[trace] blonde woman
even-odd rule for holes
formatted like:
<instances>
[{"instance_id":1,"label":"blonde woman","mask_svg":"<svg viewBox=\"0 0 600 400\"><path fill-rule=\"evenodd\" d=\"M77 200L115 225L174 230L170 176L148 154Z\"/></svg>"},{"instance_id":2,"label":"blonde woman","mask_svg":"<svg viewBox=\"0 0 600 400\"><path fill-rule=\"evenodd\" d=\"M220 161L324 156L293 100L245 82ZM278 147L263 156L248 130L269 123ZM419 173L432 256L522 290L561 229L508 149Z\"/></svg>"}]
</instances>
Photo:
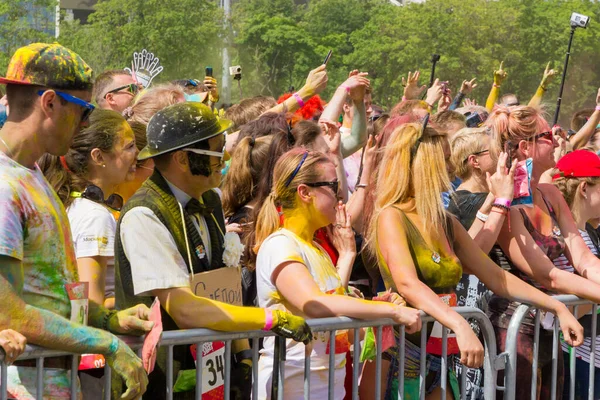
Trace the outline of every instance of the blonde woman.
<instances>
[{"instance_id":1,"label":"blonde woman","mask_svg":"<svg viewBox=\"0 0 600 400\"><path fill-rule=\"evenodd\" d=\"M314 234L317 230L330 224L335 224L334 230L344 244L339 250L338 269L342 263L353 263L355 255L354 240L349 218L343 205L338 202L339 191L335 166L325 154L295 148L284 154L277 162L274 170L272 191L262 207L256 221L257 281L259 305L271 309L286 310L310 318L345 316L364 319L391 318L398 323L406 325L407 332L417 332L420 328L420 319L417 310L388 303L368 301L347 296L341 279L326 251L313 240ZM327 343L331 339L329 333L316 333L312 342L310 385L312 398L326 398L328 389L328 366ZM286 347L285 386L284 399L303 399L305 345L288 340ZM335 375L335 399L344 399L345 362L349 341L347 332L341 331L333 339L336 345L335 370L329 372ZM273 363L273 338L266 338L259 363L259 399L269 398Z\"/></svg>"},{"instance_id":2,"label":"blonde woman","mask_svg":"<svg viewBox=\"0 0 600 400\"><path fill-rule=\"evenodd\" d=\"M426 118L423 124L406 124L399 127L389 140L378 173L375 209L369 232L371 250L378 256L382 276L387 287L399 293L411 306L422 310L453 331L462 364L468 367L480 367L483 361L483 347L468 322L451 308L443 299L452 299L456 285L464 272L474 274L495 293L501 296L532 304L557 315L567 342L578 346L583 340L582 328L564 305L502 270L487 257L457 220L447 214L442 205L441 193L450 189L450 184L447 163L450 157L450 148L446 135L428 127ZM419 337L407 334L406 347L405 393L407 398L419 398L419 355L421 351ZM437 387L441 374L449 373L453 397L459 399L457 380L450 371L441 371L439 360L432 356L427 378L427 391L432 399L440 397Z\"/></svg>"}]
</instances>

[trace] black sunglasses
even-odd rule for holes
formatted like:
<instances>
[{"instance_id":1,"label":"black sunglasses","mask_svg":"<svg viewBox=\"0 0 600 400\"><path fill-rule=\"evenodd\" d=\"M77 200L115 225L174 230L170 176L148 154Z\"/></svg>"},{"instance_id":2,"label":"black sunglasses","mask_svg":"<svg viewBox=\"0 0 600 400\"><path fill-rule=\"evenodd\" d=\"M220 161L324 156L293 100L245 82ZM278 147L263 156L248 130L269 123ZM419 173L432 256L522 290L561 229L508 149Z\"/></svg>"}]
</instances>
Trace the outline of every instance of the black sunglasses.
<instances>
[{"instance_id":1,"label":"black sunglasses","mask_svg":"<svg viewBox=\"0 0 600 400\"><path fill-rule=\"evenodd\" d=\"M118 87L107 92L104 96L104 99L110 93L115 93L127 88L127 92L135 96L139 91L139 89L140 89L138 85L134 83Z\"/></svg>"},{"instance_id":2,"label":"black sunglasses","mask_svg":"<svg viewBox=\"0 0 600 400\"><path fill-rule=\"evenodd\" d=\"M105 201L104 196L102 189L94 185L90 185L81 193L74 192L70 194L74 197L80 197L88 199L97 203L103 204L107 206L116 211L121 211L124 202L122 197L118 194L111 194Z\"/></svg>"},{"instance_id":3,"label":"black sunglasses","mask_svg":"<svg viewBox=\"0 0 600 400\"><path fill-rule=\"evenodd\" d=\"M467 162L470 156L473 155L475 156L483 154L490 151L488 150L490 149L486 149L484 150L472 153L466 158L465 158L463 162Z\"/></svg>"},{"instance_id":4,"label":"black sunglasses","mask_svg":"<svg viewBox=\"0 0 600 400\"><path fill-rule=\"evenodd\" d=\"M423 119L422 123L421 132L421 136L417 140L415 144L411 149L411 165L416 155L419 147L423 139L424 132L428 124L430 118L430 114L428 112Z\"/></svg>"},{"instance_id":5,"label":"black sunglasses","mask_svg":"<svg viewBox=\"0 0 600 400\"><path fill-rule=\"evenodd\" d=\"M543 132L536 135L534 137L535 140L541 139L545 139L550 141L554 141L554 139L552 131L545 131L547 132Z\"/></svg>"},{"instance_id":6,"label":"black sunglasses","mask_svg":"<svg viewBox=\"0 0 600 400\"><path fill-rule=\"evenodd\" d=\"M306 183L304 184L310 187L327 187L331 188L335 195L337 196L339 187L339 181L335 180L337 181L323 182Z\"/></svg>"}]
</instances>

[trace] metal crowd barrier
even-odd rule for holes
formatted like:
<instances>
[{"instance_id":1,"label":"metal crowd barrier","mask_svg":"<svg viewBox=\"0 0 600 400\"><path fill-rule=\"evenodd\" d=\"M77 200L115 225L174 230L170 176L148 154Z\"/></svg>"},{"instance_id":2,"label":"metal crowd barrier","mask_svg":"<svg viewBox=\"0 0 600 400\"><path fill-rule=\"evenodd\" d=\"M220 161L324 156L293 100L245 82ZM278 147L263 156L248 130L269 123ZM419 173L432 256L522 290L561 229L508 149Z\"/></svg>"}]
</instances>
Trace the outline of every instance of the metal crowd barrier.
<instances>
[{"instance_id":1,"label":"metal crowd barrier","mask_svg":"<svg viewBox=\"0 0 600 400\"><path fill-rule=\"evenodd\" d=\"M509 359L506 364L504 394L504 400L514 400L516 395L517 353L517 338L520 326L532 307L522 304L516 310L510 321L507 331L505 353ZM591 346L589 373L589 389L588 400L594 400L594 384L595 372L594 357L596 350L596 339L597 305L589 301L573 295L558 295L553 297L568 306L574 306L574 315L576 315L580 305L592 305ZM537 399L537 380L539 352L540 318L541 313L536 312L534 331L534 339L532 372L531 399ZM556 392L557 386L558 360L560 348L558 319L556 319L553 328L552 376L551 400L555 400L557 396ZM573 400L575 396L576 371L575 352L571 352L569 360L570 370L569 400Z\"/></svg>"},{"instance_id":2,"label":"metal crowd barrier","mask_svg":"<svg viewBox=\"0 0 600 400\"><path fill-rule=\"evenodd\" d=\"M256 339L252 341L253 377L252 395L256 400L258 387L258 363L259 351L257 339L273 335L269 332L260 331L242 332L220 332L204 329L165 331L159 346L167 346L167 399L173 399L173 346L182 345L197 344L197 349L201 349L204 342L225 341L224 392L224 399L229 400L231 379L231 341L238 339ZM479 324L484 340L485 355L484 364L484 395L487 400L494 400L496 395L496 383L497 371L504 368L505 358L497 355L495 337L492 325L487 317L481 310L470 307L458 307L454 309L464 317L475 320ZM337 330L354 330L354 354L357 359L360 352L359 328L390 326L396 325L389 319L369 321L341 317L308 320L312 332L329 332L334 337ZM73 367L71 371L71 387L72 399L76 399L77 371L77 357L70 353L50 350L34 346L27 346L27 350L19 359L37 359L37 390L36 399L42 399L44 357L73 356ZM275 357L274 364L279 364L278 379L274 376L272 381L277 381L276 393L277 400L284 399L285 375L285 339L279 338L275 347L280 349L279 357ZM382 353L379 344L382 340L382 329L378 329L376 336L377 345L376 362L376 381L375 398L379 399L382 393L381 388ZM399 400L404 399L404 349L405 329L400 325L399 370ZM335 362L335 341L330 339L329 364L329 389L328 398L333 400L335 392L334 380ZM421 350L420 361L420 398L425 399L426 352ZM358 386L360 363L354 361L352 369L352 400L358 400ZM310 356L305 358L304 385L304 399L310 399ZM6 385L6 364L0 351L1 382L0 399L5 400L7 396ZM425 350L427 325L436 321L431 317L421 312L423 323L421 333L421 348ZM442 371L448 370L447 341L448 329L443 328ZM111 370L108 364L105 368L105 380L104 399L110 400ZM140 351L143 343L142 338L124 337L125 342L134 350ZM196 399L201 400L202 368L196 368ZM441 381L441 398L445 400L448 387L447 374L443 373ZM465 386L466 373L460 373L461 398L465 399ZM197 350L197 365L202 365L202 351Z\"/></svg>"}]
</instances>

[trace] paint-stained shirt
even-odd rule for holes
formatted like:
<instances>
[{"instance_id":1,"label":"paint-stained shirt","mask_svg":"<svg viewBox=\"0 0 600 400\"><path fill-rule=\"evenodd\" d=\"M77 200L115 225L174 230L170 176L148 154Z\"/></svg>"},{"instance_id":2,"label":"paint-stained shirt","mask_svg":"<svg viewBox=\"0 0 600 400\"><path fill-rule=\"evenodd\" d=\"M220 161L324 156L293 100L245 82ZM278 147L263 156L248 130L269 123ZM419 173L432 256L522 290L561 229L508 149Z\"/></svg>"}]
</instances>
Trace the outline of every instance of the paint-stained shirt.
<instances>
[{"instance_id":1,"label":"paint-stained shirt","mask_svg":"<svg viewBox=\"0 0 600 400\"><path fill-rule=\"evenodd\" d=\"M37 166L32 169L24 167L0 152L0 255L11 257L22 262L22 278L15 277L0 268L1 274L9 279L23 300L28 304L51 311L65 318L69 318L71 308L65 284L77 282L77 268L69 224L65 210L60 200ZM9 367L8 381L9 391L18 399L33 399L35 395L35 368ZM69 394L67 371L54 372L46 370L53 377L45 387L45 398L55 398L60 399Z\"/></svg>"},{"instance_id":2,"label":"paint-stained shirt","mask_svg":"<svg viewBox=\"0 0 600 400\"><path fill-rule=\"evenodd\" d=\"M258 299L260 307L289 311L298 315L303 315L297 310L288 310L289 306L280 294L271 278L274 271L283 263L294 261L304 264L319 288L324 293L345 294L341 279L326 251L315 242L308 243L289 230L281 229L268 237L261 246L257 256L256 266ZM328 352L329 332L315 332L312 344L311 361L311 395L315 398L323 398L327 397L329 360ZM303 399L303 379L305 346L289 339L286 342L285 390L284 399ZM335 360L335 398L344 398L343 382L345 374L345 354L349 347L347 331L338 331L335 340L336 355ZM266 398L270 388L270 377L272 372L274 337L267 337L264 342L264 348L259 363L259 382L258 399Z\"/></svg>"}]
</instances>

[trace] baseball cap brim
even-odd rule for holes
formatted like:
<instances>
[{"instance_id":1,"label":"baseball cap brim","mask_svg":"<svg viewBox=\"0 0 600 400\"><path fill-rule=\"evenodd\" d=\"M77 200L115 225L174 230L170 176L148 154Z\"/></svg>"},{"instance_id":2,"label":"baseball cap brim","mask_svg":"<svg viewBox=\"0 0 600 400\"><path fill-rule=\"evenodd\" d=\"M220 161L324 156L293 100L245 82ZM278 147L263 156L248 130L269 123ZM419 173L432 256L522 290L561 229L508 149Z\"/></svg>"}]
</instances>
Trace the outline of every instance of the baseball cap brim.
<instances>
[{"instance_id":1,"label":"baseball cap brim","mask_svg":"<svg viewBox=\"0 0 600 400\"><path fill-rule=\"evenodd\" d=\"M6 84L25 85L32 85L32 83L31 82L15 80L10 79L2 77L0 77L0 84Z\"/></svg>"},{"instance_id":2,"label":"baseball cap brim","mask_svg":"<svg viewBox=\"0 0 600 400\"><path fill-rule=\"evenodd\" d=\"M160 151L150 148L148 145L141 150L139 154L137 159L141 161L163 154L167 153L191 146L192 145L201 141L207 140L220 134L231 127L233 123L231 120L221 119L217 122L218 128L216 132L209 136L206 136L200 139L192 141L176 147Z\"/></svg>"}]
</instances>

